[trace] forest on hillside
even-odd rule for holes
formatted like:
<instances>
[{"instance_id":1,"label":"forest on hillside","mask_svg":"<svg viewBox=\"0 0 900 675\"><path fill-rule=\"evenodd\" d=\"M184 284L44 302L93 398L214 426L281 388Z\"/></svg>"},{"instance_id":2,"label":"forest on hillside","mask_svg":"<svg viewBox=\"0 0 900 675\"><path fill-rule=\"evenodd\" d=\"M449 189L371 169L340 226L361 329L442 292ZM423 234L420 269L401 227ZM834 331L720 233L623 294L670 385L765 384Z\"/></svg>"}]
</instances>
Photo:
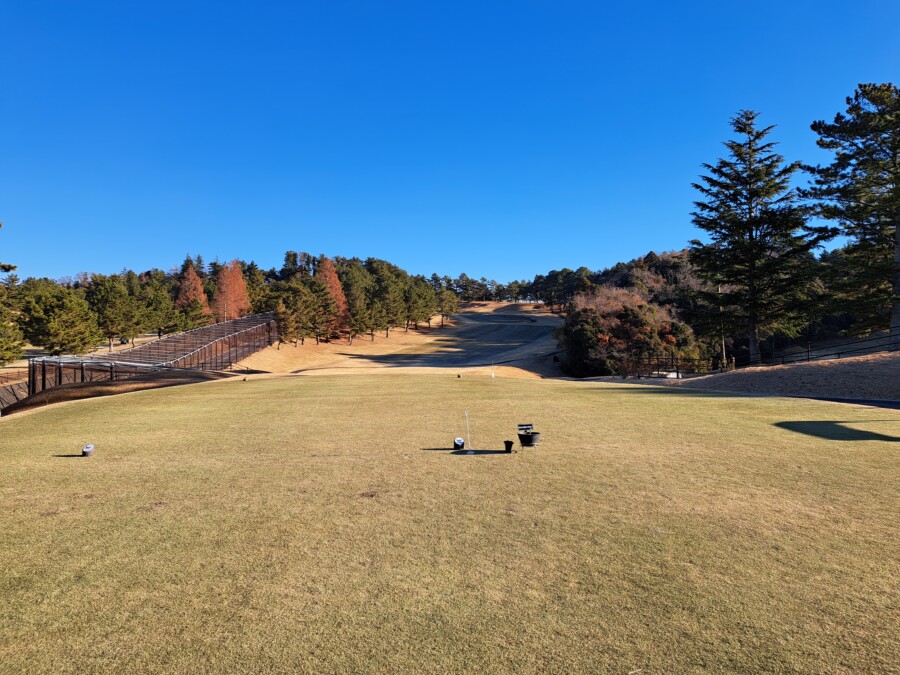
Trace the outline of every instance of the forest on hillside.
<instances>
[{"instance_id":1,"label":"forest on hillside","mask_svg":"<svg viewBox=\"0 0 900 675\"><path fill-rule=\"evenodd\" d=\"M725 142L726 156L702 167L692 221L706 235L679 251L652 253L600 270L564 268L506 284L483 278L414 275L385 260L318 256L288 250L281 268L261 269L254 261L205 262L201 256L187 256L180 267L105 275L84 273L68 279L17 278L13 263L0 263L0 366L20 357L26 342L55 354L84 354L102 342L127 341L149 331L161 335L261 312L274 312L282 342L302 345L307 340L353 339L401 327L407 330L456 313L461 301L538 302L565 316L559 335L565 370L576 376L624 373L636 359L666 357L701 363L710 369L760 361L766 349L843 335L862 335L887 330L900 335L900 89L889 84L861 84L832 122L814 121L819 146L834 153L831 164L811 166L779 156L770 135L775 127L758 128L756 111L742 110L731 120L735 137ZM824 244L842 235L846 244L827 251ZM806 189L794 185L803 174L808 177Z\"/></svg>"}]
</instances>

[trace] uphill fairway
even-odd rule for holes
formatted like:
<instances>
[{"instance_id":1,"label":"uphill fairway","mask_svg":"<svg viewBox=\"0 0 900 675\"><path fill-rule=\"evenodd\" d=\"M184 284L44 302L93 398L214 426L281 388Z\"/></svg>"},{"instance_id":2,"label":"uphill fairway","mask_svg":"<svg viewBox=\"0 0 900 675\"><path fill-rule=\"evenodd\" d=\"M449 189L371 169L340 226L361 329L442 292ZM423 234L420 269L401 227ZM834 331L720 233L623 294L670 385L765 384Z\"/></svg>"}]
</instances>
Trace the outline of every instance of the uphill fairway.
<instances>
[{"instance_id":1,"label":"uphill fairway","mask_svg":"<svg viewBox=\"0 0 900 675\"><path fill-rule=\"evenodd\" d=\"M0 420L0 663L3 671L97 672L378 671L688 671L887 671L898 664L897 485L900 415L895 411L789 399L739 397L603 383L458 377L449 373L239 379L76 402ZM469 410L474 447L499 451L520 422L532 422L543 435L541 447L514 454L453 455L446 448L465 431L463 410ZM94 458L66 457L95 442Z\"/></svg>"}]
</instances>

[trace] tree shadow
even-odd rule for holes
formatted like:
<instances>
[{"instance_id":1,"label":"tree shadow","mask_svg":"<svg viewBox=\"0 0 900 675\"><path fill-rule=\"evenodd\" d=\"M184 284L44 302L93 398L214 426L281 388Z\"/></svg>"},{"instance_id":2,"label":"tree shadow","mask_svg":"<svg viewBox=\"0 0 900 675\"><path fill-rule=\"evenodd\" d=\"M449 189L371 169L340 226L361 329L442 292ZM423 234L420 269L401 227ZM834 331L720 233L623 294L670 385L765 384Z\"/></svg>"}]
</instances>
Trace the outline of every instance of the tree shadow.
<instances>
[{"instance_id":1,"label":"tree shadow","mask_svg":"<svg viewBox=\"0 0 900 675\"><path fill-rule=\"evenodd\" d=\"M472 450L472 451L463 449L461 450L455 450L452 448L421 448L422 451L436 451L445 452L451 455L462 456L466 456L504 454L512 454L507 452L504 450Z\"/></svg>"},{"instance_id":2,"label":"tree shadow","mask_svg":"<svg viewBox=\"0 0 900 675\"><path fill-rule=\"evenodd\" d=\"M890 409L900 410L900 401L896 401L872 399L854 399L842 398L820 397L815 397L815 400L867 406L868 407L876 407Z\"/></svg>"},{"instance_id":3,"label":"tree shadow","mask_svg":"<svg viewBox=\"0 0 900 675\"><path fill-rule=\"evenodd\" d=\"M827 440L844 441L873 441L900 442L900 437L869 431L852 428L844 425L856 423L865 424L877 422L890 422L896 424L896 420L861 420L857 422L851 421L791 421L774 423L774 426L791 431Z\"/></svg>"},{"instance_id":4,"label":"tree shadow","mask_svg":"<svg viewBox=\"0 0 900 675\"><path fill-rule=\"evenodd\" d=\"M630 384L635 386L615 390L617 394L659 394L701 398L771 398L779 395L720 391L700 389L693 389L688 386L666 386L647 384L630 379L611 381L612 384ZM597 388L597 391L603 391L608 394L610 390Z\"/></svg>"}]
</instances>

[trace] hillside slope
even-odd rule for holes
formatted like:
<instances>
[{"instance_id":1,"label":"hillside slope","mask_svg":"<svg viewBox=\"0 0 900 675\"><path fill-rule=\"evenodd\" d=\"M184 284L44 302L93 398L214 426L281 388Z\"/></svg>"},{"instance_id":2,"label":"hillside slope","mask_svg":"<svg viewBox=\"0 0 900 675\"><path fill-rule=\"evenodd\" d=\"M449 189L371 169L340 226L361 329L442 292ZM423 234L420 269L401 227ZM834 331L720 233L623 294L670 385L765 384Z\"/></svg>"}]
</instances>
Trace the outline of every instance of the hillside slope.
<instances>
[{"instance_id":1,"label":"hillside slope","mask_svg":"<svg viewBox=\"0 0 900 675\"><path fill-rule=\"evenodd\" d=\"M831 398L864 399L900 401L900 352L889 352L846 359L751 368L681 380L652 379L640 381L648 384L672 386L701 390L773 395Z\"/></svg>"}]
</instances>

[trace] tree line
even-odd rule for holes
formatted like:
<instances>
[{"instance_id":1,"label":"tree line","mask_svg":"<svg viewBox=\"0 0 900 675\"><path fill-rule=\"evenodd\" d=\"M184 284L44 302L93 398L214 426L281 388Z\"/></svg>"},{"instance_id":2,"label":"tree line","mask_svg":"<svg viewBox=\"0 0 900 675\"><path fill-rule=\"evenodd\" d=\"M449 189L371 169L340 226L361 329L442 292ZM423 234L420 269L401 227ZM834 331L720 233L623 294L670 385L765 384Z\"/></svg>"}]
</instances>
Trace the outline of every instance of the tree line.
<instances>
[{"instance_id":1,"label":"tree line","mask_svg":"<svg viewBox=\"0 0 900 675\"><path fill-rule=\"evenodd\" d=\"M769 137L774 126L758 127L758 112L743 109L730 122L736 137L725 142L726 156L703 166L705 172L694 185L698 195L691 221L707 235L707 242L695 238L684 252L649 256L595 274L586 269L554 271L534 279L532 294L552 307L569 307L560 339L567 369L578 375L618 373L638 355L700 356L723 365L740 355L750 363L760 363L764 341L811 339L816 335L861 335L887 329L900 340L900 89L889 84L860 84L832 122L816 121L810 127L818 136L817 145L834 153L830 164L815 166L784 160ZM848 244L822 253L823 243L843 235ZM807 187L794 186L797 176L807 174ZM630 289L629 297L610 289Z\"/></svg>"},{"instance_id":2,"label":"tree line","mask_svg":"<svg viewBox=\"0 0 900 675\"><path fill-rule=\"evenodd\" d=\"M116 275L81 275L73 280L26 279L20 283L10 263L0 263L0 272L7 273L0 287L0 363L19 357L24 340L55 353L83 353L102 340L129 339L148 330L160 335L254 312L274 311L284 341L302 344L306 338L330 339L342 333L350 339L412 326L455 313L458 301L535 301L568 314L560 336L566 368L577 374L617 372L626 360L645 353L707 359L722 365L740 357L758 363L765 344L836 333L859 334L886 329L900 333L900 93L894 84L860 84L832 122L816 121L811 126L821 147L834 153L831 163L820 167L786 160L775 151L771 126L759 128L757 111L742 110L730 121L735 137L725 142L726 156L706 165L694 187L698 194L691 220L708 240L692 240L684 251L649 255L599 271L563 269L505 284L483 278L411 275L385 260L333 258L288 251L281 268L264 270L252 262L204 263L200 256L186 258L180 270L125 271ZM844 246L824 253L821 246L841 234L847 240ZM804 189L793 184L803 173L810 177Z\"/></svg>"},{"instance_id":3,"label":"tree line","mask_svg":"<svg viewBox=\"0 0 900 675\"><path fill-rule=\"evenodd\" d=\"M105 341L110 349L115 341L133 341L136 336L151 332L160 336L262 312L274 312L282 341L301 345L308 337L326 341L344 335L352 342L357 336L382 331L387 335L398 326L409 330L440 316L441 322L458 311L457 281L447 277L412 275L385 260L314 256L304 252L287 251L281 268L262 269L254 262L205 263L202 256L186 257L181 267L166 271L155 269L139 273L127 269L116 275L80 274L73 279L17 278L14 265L3 263L0 271L7 273L0 285L0 365L21 357L25 343L46 349L51 354L83 354Z\"/></svg>"}]
</instances>

